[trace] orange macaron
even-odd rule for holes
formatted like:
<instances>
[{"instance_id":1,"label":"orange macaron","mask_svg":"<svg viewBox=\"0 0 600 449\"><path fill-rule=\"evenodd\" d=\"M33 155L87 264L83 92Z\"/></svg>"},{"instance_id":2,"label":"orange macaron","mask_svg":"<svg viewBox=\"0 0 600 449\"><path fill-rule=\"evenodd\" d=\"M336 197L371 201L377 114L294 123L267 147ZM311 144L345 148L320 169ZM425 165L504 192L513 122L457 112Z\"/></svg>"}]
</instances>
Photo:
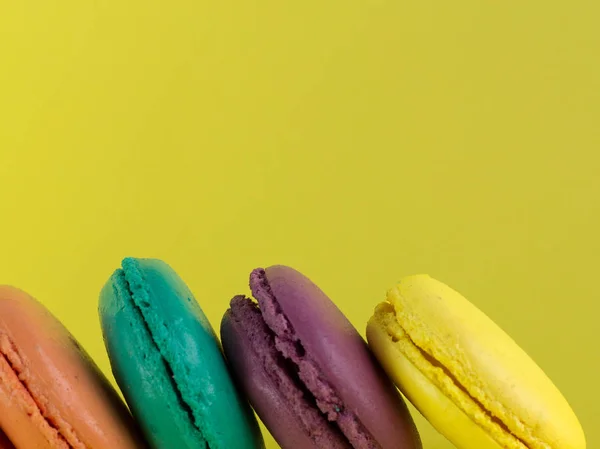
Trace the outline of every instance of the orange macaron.
<instances>
[{"instance_id":1,"label":"orange macaron","mask_svg":"<svg viewBox=\"0 0 600 449\"><path fill-rule=\"evenodd\" d=\"M129 412L106 378L68 330L41 304L25 292L12 287L0 286L0 448L72 449L134 449L147 447L139 433Z\"/></svg>"}]
</instances>

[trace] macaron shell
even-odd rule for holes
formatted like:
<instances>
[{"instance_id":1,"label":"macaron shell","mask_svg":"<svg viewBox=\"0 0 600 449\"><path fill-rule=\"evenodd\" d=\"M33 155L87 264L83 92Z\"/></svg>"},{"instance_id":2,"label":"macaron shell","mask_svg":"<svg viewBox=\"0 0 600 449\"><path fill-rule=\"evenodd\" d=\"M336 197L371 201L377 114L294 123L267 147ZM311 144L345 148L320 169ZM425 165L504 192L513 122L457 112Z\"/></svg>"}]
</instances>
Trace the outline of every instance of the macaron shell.
<instances>
[{"instance_id":1,"label":"macaron shell","mask_svg":"<svg viewBox=\"0 0 600 449\"><path fill-rule=\"evenodd\" d=\"M405 354L415 366L447 396L481 426L494 433L494 438L507 447L527 447L531 449L582 449L586 447L584 434L576 417L566 400L537 364L501 329L488 317L456 291L425 274L406 278L388 292L388 301L395 310L397 328L386 329L399 345L409 349ZM501 421L515 438L503 440L497 424L488 417L492 415ZM434 366L424 357L424 353L436 361Z\"/></svg>"},{"instance_id":2,"label":"macaron shell","mask_svg":"<svg viewBox=\"0 0 600 449\"><path fill-rule=\"evenodd\" d=\"M151 446L156 449L172 447L184 449L206 449L206 443L202 435L193 424L191 416L181 405L173 380L147 328L139 311L134 306L124 280L124 274L120 271L113 275L101 292L99 302L101 323L113 373L134 416L139 423Z\"/></svg>"},{"instance_id":3,"label":"macaron shell","mask_svg":"<svg viewBox=\"0 0 600 449\"><path fill-rule=\"evenodd\" d=\"M215 333L199 305L185 283L169 265L157 259L140 259L128 258L123 261L123 270L134 302L140 312L156 346L172 373L179 395L194 418L194 424L200 431L211 449L252 449L265 446L255 417L246 401L240 396L234 386Z\"/></svg>"},{"instance_id":4,"label":"macaron shell","mask_svg":"<svg viewBox=\"0 0 600 449\"><path fill-rule=\"evenodd\" d=\"M251 336L241 323L234 322L230 310L223 317L221 331L223 346L229 362L239 384L248 397L251 403L265 425L282 448L289 448L318 449L326 446L318 446L311 438L308 432L303 429L300 423L300 419L293 411L294 407L281 392L281 387L271 378L255 353L251 343ZM346 449L350 446L341 442L336 445L328 445L332 449L338 448ZM282 369L277 366L270 369ZM319 433L324 434L327 428Z\"/></svg>"},{"instance_id":5,"label":"macaron shell","mask_svg":"<svg viewBox=\"0 0 600 449\"><path fill-rule=\"evenodd\" d=\"M504 449L450 400L409 361L392 341L389 334L376 316L369 321L367 328L367 337L370 345L383 367L404 394L423 416L428 417L431 424L459 449Z\"/></svg>"},{"instance_id":6,"label":"macaron shell","mask_svg":"<svg viewBox=\"0 0 600 449\"><path fill-rule=\"evenodd\" d=\"M23 291L10 287L0 287L0 358L3 365L2 376L9 382L0 389L0 426L17 447L51 448L64 446L66 440L74 448L102 448L129 449L145 447L134 422L125 406L107 380L65 327L43 306ZM27 390L34 395L36 402L28 395ZM52 420L52 426L48 425L47 419ZM11 382L19 382L21 389L16 385ZM18 380L14 370L19 372Z\"/></svg>"},{"instance_id":7,"label":"macaron shell","mask_svg":"<svg viewBox=\"0 0 600 449\"><path fill-rule=\"evenodd\" d=\"M67 449L69 448L64 439L46 420L41 411L4 356L0 360L0 427L6 431L18 447L35 448Z\"/></svg>"},{"instance_id":8,"label":"macaron shell","mask_svg":"<svg viewBox=\"0 0 600 449\"><path fill-rule=\"evenodd\" d=\"M421 443L416 428L405 404L392 384L381 368L375 361L365 342L353 326L322 290L306 277L294 269L284 266L272 266L265 270L266 278L282 312L292 325L305 350L317 363L323 376L335 389L347 408L352 410L382 448L421 448Z\"/></svg>"}]
</instances>

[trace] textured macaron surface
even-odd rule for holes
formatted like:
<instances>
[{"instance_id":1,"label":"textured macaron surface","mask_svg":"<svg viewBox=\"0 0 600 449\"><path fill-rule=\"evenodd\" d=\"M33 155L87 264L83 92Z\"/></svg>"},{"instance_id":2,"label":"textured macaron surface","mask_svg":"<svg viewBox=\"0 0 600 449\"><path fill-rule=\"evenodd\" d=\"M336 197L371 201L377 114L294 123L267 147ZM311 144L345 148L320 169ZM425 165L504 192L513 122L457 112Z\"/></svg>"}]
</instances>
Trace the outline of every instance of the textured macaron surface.
<instances>
[{"instance_id":1,"label":"textured macaron surface","mask_svg":"<svg viewBox=\"0 0 600 449\"><path fill-rule=\"evenodd\" d=\"M287 372L292 384L303 392L308 401L298 406L297 419L307 428L319 429L316 418L303 412L308 402L318 412L322 422L328 422L332 430L331 435L343 435L349 447L360 448L408 448L421 447L416 429L405 405L389 380L375 362L364 341L352 325L330 299L314 283L294 269L283 266L274 266L266 269L256 269L250 275L250 286L264 325L264 346L271 345L267 351L275 358L287 362L278 364L279 369ZM242 326L242 305L249 310L250 299L234 298L230 314L232 319ZM250 398L261 419L270 413L266 403L257 404ZM263 358L264 369L273 377L283 376L277 369L270 368ZM228 337L221 332L228 359L243 358L238 354L230 354L225 343ZM283 395L288 387L276 379Z\"/></svg>"},{"instance_id":2,"label":"textured macaron surface","mask_svg":"<svg viewBox=\"0 0 600 449\"><path fill-rule=\"evenodd\" d=\"M264 321L256 303L247 297L239 296L231 300L231 307L222 320L221 331L223 346L234 371L254 407L259 410L260 416L282 448L291 448L300 447L308 449L326 448L337 449L351 449L350 444L338 428L332 425L316 406L313 395L307 390L298 377L296 368L275 347L272 333Z\"/></svg>"},{"instance_id":3,"label":"textured macaron surface","mask_svg":"<svg viewBox=\"0 0 600 449\"><path fill-rule=\"evenodd\" d=\"M125 448L129 449L146 447L129 412L108 381L71 334L46 308L23 291L10 287L0 287L0 427L12 443L18 448L79 449Z\"/></svg>"},{"instance_id":4,"label":"textured macaron surface","mask_svg":"<svg viewBox=\"0 0 600 449\"><path fill-rule=\"evenodd\" d=\"M154 448L164 448L170 445L185 448L206 448L206 443L201 432L193 423L193 417L184 405L173 379L170 371L154 341L140 311L134 306L124 272L121 270L115 273L101 294L102 324L106 343L115 377L132 411Z\"/></svg>"},{"instance_id":5,"label":"textured macaron surface","mask_svg":"<svg viewBox=\"0 0 600 449\"><path fill-rule=\"evenodd\" d=\"M215 333L191 292L170 266L160 260L128 258L123 261L123 268L116 271L102 291L99 308L104 336L114 374L135 416L156 449L169 447L223 449L264 447L257 423L248 405L233 385Z\"/></svg>"},{"instance_id":6,"label":"textured macaron surface","mask_svg":"<svg viewBox=\"0 0 600 449\"><path fill-rule=\"evenodd\" d=\"M406 278L388 292L387 303L380 304L368 325L367 336L374 351L388 369L392 377L400 379L399 386L428 419L461 448L476 448L468 441L461 441L461 435L449 436L450 429L445 424L442 414L446 406L437 410L425 402L425 390L406 373L394 373L394 369L410 371L413 366L429 383L466 416L502 449L585 449L585 439L580 424L566 400L538 365L508 335L480 310L453 289L425 274ZM395 356L397 362L389 362Z\"/></svg>"}]
</instances>

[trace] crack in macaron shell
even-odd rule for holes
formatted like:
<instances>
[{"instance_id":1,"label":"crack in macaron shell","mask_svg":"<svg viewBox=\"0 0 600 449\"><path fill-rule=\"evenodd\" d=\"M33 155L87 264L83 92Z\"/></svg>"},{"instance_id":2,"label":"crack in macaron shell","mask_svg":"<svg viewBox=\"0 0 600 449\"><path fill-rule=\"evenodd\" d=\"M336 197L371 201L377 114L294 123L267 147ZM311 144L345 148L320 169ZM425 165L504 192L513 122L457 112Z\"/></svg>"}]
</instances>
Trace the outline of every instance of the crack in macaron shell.
<instances>
[{"instance_id":1,"label":"crack in macaron shell","mask_svg":"<svg viewBox=\"0 0 600 449\"><path fill-rule=\"evenodd\" d=\"M296 333L292 325L281 310L268 282L264 269L256 269L251 273L250 284L253 295L258 301L263 318L275 337L275 346L283 355L297 366L299 377L315 398L320 411L325 414L330 421L335 421L342 432L356 449L379 449L379 445L362 424L353 411L347 409L333 388L321 373L316 363L304 349L300 338Z\"/></svg>"}]
</instances>

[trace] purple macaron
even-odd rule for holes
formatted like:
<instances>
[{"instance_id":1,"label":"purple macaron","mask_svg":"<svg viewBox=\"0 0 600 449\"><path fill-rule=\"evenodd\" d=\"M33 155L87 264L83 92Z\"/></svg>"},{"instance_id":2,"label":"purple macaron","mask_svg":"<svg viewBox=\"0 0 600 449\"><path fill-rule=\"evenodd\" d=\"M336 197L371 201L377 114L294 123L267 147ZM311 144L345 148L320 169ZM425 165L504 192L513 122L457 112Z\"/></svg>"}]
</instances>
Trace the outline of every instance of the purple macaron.
<instances>
[{"instance_id":1,"label":"purple macaron","mask_svg":"<svg viewBox=\"0 0 600 449\"><path fill-rule=\"evenodd\" d=\"M315 449L319 448L344 449L420 449L421 443L415 425L401 396L376 362L362 337L337 307L318 287L302 274L291 268L283 266L273 266L266 269L255 269L250 276L250 287L256 302L244 296L235 296L221 323L221 336L224 352L231 366L234 377L262 421L283 449Z\"/></svg>"}]
</instances>

